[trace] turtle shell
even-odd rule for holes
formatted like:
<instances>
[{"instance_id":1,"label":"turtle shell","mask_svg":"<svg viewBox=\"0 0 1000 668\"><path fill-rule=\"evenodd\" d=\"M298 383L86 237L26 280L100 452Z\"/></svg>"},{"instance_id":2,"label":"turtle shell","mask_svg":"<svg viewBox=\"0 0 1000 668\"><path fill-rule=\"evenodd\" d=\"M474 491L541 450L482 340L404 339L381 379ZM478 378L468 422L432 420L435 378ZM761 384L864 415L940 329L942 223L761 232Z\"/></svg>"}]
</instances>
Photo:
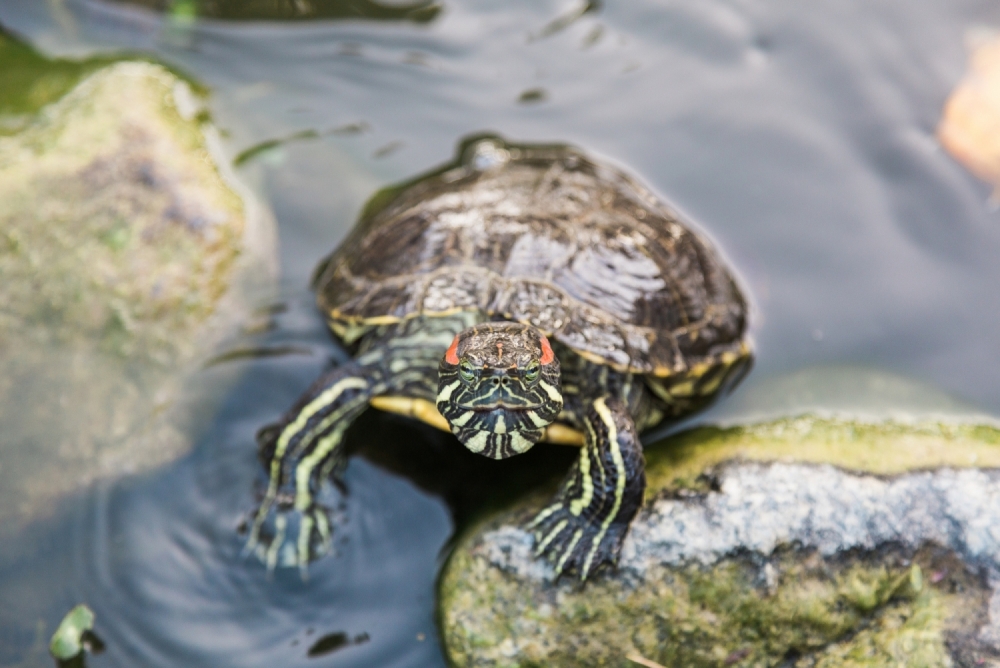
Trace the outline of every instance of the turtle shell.
<instances>
[{"instance_id":1,"label":"turtle shell","mask_svg":"<svg viewBox=\"0 0 1000 668\"><path fill-rule=\"evenodd\" d=\"M530 323L587 359L633 373L667 376L713 361L727 353L743 351L747 304L729 271L710 244L680 221L679 216L630 177L565 145L516 145L483 135L461 144L456 162L404 184L376 193L346 241L318 267L314 280L319 303L335 332L349 344L369 327L419 316L444 316L467 310L484 311L489 317Z\"/></svg>"}]
</instances>

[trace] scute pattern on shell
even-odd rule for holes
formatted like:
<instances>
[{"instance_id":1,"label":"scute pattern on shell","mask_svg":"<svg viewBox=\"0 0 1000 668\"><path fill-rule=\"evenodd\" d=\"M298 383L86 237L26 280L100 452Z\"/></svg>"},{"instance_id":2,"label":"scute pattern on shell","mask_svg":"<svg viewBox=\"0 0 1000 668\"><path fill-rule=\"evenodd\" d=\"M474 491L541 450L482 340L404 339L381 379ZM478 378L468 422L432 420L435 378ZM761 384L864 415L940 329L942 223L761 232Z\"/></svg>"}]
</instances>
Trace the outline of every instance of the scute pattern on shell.
<instances>
[{"instance_id":1,"label":"scute pattern on shell","mask_svg":"<svg viewBox=\"0 0 1000 668\"><path fill-rule=\"evenodd\" d=\"M593 162L567 146L506 144L494 137L465 142L455 163L374 198L389 202L369 209L353 233L319 270L316 281L319 303L332 322L351 325L384 324L420 315L444 315L465 310L482 310L490 315L531 324L590 360L637 373L667 376L741 347L747 307L737 285L711 246L679 221L678 216L620 170ZM488 161L476 160L483 153L492 156Z\"/></svg>"}]
</instances>

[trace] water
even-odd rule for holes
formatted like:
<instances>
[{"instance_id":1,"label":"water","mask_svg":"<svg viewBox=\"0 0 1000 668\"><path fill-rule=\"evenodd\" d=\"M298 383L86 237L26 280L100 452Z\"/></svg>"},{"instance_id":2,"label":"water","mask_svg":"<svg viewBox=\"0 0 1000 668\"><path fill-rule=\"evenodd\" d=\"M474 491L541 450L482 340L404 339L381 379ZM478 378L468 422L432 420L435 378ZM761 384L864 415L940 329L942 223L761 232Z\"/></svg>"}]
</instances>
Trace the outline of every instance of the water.
<instances>
[{"instance_id":1,"label":"water","mask_svg":"<svg viewBox=\"0 0 1000 668\"><path fill-rule=\"evenodd\" d=\"M256 469L252 432L281 413L330 360L343 357L330 341L306 288L313 267L347 232L363 202L375 189L447 160L461 136L490 129L519 141L567 141L623 166L694 219L722 247L752 297L757 364L740 395L766 391L771 378L819 365L854 365L913 378L994 414L1000 413L1000 312L995 295L1000 273L1000 216L989 203L990 190L940 150L933 135L943 102L965 68L964 38L970 28L1000 26L1000 6L983 0L803 4L785 0L640 0L596 6L564 1L447 2L428 20L381 15L385 20L194 21L178 9L169 20L139 7L87 0L2 0L0 22L51 55L79 56L134 51L153 55L189 73L212 90L211 110L232 156L245 155L241 170L270 202L279 222L282 275L276 329L245 341L299 352L280 356L231 360L245 375L201 434L193 454L159 472L97 487L0 550L0 666L48 665L43 641L71 606L84 600L94 608L107 649L91 666L444 665L433 623L433 581L453 527L502 493L566 464L564 450L539 448L518 464L485 466L436 433L393 418L366 417L351 433L359 453L347 471L349 496L339 556L316 563L305 583L292 571L268 578L260 564L242 559L235 529L250 503ZM313 659L306 654L321 636L337 633L327 644L344 646Z\"/></svg>"}]
</instances>

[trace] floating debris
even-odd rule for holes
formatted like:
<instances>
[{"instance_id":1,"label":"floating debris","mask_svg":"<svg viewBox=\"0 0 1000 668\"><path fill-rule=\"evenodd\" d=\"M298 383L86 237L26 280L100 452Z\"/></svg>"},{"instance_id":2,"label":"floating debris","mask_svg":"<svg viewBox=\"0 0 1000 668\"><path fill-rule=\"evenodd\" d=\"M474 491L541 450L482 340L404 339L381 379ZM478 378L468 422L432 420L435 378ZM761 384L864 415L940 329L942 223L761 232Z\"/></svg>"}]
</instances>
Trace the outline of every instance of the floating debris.
<instances>
[{"instance_id":1,"label":"floating debris","mask_svg":"<svg viewBox=\"0 0 1000 668\"><path fill-rule=\"evenodd\" d=\"M584 16L589 13L594 13L600 10L602 3L598 0L584 0L579 6L568 12L555 18L543 27L537 34L530 37L528 41L532 41L545 38L562 31Z\"/></svg>"},{"instance_id":2,"label":"floating debris","mask_svg":"<svg viewBox=\"0 0 1000 668\"><path fill-rule=\"evenodd\" d=\"M946 102L937 133L938 139L947 151L975 175L1000 189L1000 36L994 34L973 39L968 71Z\"/></svg>"},{"instance_id":3,"label":"floating debris","mask_svg":"<svg viewBox=\"0 0 1000 668\"><path fill-rule=\"evenodd\" d=\"M96 654L103 651L104 645L93 632L95 616L91 609L83 603L73 608L63 619L51 639L49 649L53 657L59 661L67 661L80 655L84 650Z\"/></svg>"},{"instance_id":4,"label":"floating debris","mask_svg":"<svg viewBox=\"0 0 1000 668\"><path fill-rule=\"evenodd\" d=\"M373 154L373 158L378 159L384 158L396 152L406 145L403 141L396 140L388 143L375 150Z\"/></svg>"},{"instance_id":5,"label":"floating debris","mask_svg":"<svg viewBox=\"0 0 1000 668\"><path fill-rule=\"evenodd\" d=\"M548 96L546 90L542 88L534 88L523 91L518 98L518 102L522 104L532 104L546 101Z\"/></svg>"}]
</instances>

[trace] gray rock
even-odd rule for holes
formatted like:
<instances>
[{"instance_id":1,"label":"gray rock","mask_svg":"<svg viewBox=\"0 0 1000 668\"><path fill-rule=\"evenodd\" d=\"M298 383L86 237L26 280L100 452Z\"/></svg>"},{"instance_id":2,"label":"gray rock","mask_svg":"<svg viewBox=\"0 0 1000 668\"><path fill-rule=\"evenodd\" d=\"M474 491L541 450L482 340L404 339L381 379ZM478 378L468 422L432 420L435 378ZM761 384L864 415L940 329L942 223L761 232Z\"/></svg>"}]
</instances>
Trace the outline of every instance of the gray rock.
<instances>
[{"instance_id":1,"label":"gray rock","mask_svg":"<svg viewBox=\"0 0 1000 668\"><path fill-rule=\"evenodd\" d=\"M544 494L468 533L453 553L441 581L442 628L450 657L458 666L635 665L628 656L669 666L782 665L793 666L1000 665L1000 431L991 425L927 422L860 421L803 417L735 428L695 430L647 449L648 502L629 532L618 568L582 585L565 577L554 581L552 568L533 557L533 539L518 526L545 500Z\"/></svg>"},{"instance_id":2,"label":"gray rock","mask_svg":"<svg viewBox=\"0 0 1000 668\"><path fill-rule=\"evenodd\" d=\"M0 138L0 426L0 526L10 529L49 510L55 500L100 478L142 471L174 459L189 449L193 404L209 401L208 389L218 391L221 374L190 384L193 374L272 289L276 266L270 215L232 175L221 158L217 134L200 112L201 103L188 83L162 67L144 62L119 62L92 71L61 98L29 116L20 115L17 132ZM18 67L27 60L22 54L0 67ZM44 61L35 55L31 67L44 70Z\"/></svg>"}]
</instances>

